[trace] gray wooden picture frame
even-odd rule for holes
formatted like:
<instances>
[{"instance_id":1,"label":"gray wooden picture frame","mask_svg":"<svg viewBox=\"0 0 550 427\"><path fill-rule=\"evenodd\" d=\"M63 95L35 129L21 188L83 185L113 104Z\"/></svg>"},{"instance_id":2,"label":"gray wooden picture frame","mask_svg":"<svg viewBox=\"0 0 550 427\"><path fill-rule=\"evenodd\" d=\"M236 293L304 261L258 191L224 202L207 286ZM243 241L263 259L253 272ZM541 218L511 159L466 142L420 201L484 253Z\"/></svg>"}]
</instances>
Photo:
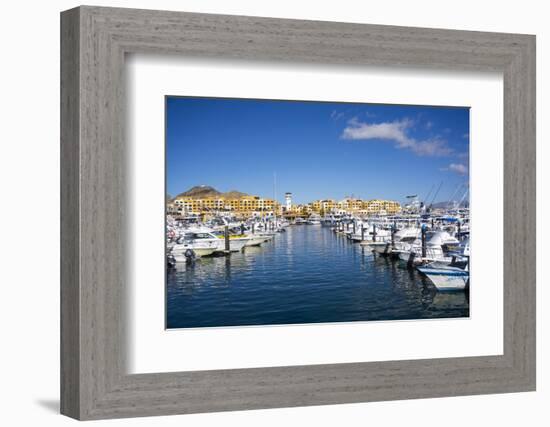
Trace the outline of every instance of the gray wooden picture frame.
<instances>
[{"instance_id":1,"label":"gray wooden picture frame","mask_svg":"<svg viewBox=\"0 0 550 427\"><path fill-rule=\"evenodd\" d=\"M525 391L535 390L535 36L526 35L367 25L83 6L61 13L61 413L81 420L313 405ZM125 287L126 283L125 248L126 173L124 60L127 53L175 54L196 57L237 58L358 66L364 65L409 66L453 70L486 70L504 73L504 318L503 355L472 357L145 374L126 373Z\"/></svg>"}]
</instances>

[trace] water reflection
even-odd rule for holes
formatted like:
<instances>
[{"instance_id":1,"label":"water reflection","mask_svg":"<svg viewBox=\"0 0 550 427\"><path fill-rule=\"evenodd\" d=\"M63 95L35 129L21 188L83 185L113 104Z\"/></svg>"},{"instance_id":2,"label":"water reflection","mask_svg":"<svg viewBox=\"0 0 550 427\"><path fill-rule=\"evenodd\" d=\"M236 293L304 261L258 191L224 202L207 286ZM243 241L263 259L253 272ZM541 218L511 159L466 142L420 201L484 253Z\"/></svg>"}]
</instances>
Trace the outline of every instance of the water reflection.
<instances>
[{"instance_id":1,"label":"water reflection","mask_svg":"<svg viewBox=\"0 0 550 427\"><path fill-rule=\"evenodd\" d=\"M167 323L169 328L302 323L458 317L469 316L469 304L467 292L439 293L416 271L388 258L376 256L359 244L351 244L344 237L334 234L327 228L306 225L292 227L261 247L248 247L241 253L233 253L229 256L203 258L191 265L180 264L167 272Z\"/></svg>"}]
</instances>

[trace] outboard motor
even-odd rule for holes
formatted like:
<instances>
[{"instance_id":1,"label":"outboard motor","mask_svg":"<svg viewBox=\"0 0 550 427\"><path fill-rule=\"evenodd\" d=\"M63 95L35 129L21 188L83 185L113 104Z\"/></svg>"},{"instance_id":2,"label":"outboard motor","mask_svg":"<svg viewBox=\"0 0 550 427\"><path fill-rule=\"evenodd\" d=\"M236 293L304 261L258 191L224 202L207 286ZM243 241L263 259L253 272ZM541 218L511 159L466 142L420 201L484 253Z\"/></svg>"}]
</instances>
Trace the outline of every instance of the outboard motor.
<instances>
[{"instance_id":1,"label":"outboard motor","mask_svg":"<svg viewBox=\"0 0 550 427\"><path fill-rule=\"evenodd\" d=\"M196 259L196 255L193 249L187 249L184 253L184 255L186 259L186 263L189 264L194 264L194 263Z\"/></svg>"},{"instance_id":2,"label":"outboard motor","mask_svg":"<svg viewBox=\"0 0 550 427\"><path fill-rule=\"evenodd\" d=\"M173 255L168 255L167 258L167 267L170 268L174 268L176 264L176 261Z\"/></svg>"}]
</instances>

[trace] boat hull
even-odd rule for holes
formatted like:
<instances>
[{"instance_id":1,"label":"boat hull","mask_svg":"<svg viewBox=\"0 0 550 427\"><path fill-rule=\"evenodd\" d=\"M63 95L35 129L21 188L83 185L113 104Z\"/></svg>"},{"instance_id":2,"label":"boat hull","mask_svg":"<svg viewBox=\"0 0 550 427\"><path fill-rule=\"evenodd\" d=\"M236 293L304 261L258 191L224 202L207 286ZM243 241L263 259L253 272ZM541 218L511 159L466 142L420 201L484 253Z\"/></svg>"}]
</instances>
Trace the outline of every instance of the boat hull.
<instances>
[{"instance_id":1,"label":"boat hull","mask_svg":"<svg viewBox=\"0 0 550 427\"><path fill-rule=\"evenodd\" d=\"M369 246L372 250L374 252L381 255L385 255L391 252L391 244L386 242L374 242L370 244L369 245Z\"/></svg>"},{"instance_id":2,"label":"boat hull","mask_svg":"<svg viewBox=\"0 0 550 427\"><path fill-rule=\"evenodd\" d=\"M418 268L419 271L425 275L438 290L464 290L468 282L469 276L468 272L458 269L452 270L425 268Z\"/></svg>"},{"instance_id":3,"label":"boat hull","mask_svg":"<svg viewBox=\"0 0 550 427\"><path fill-rule=\"evenodd\" d=\"M230 244L230 252L238 252L242 250L246 245L249 239L245 238L231 238L229 242ZM216 252L225 252L225 240L221 239L222 240L222 244L218 249Z\"/></svg>"},{"instance_id":4,"label":"boat hull","mask_svg":"<svg viewBox=\"0 0 550 427\"><path fill-rule=\"evenodd\" d=\"M272 239L272 236L260 235L258 236L249 237L247 241L244 246L247 247L254 246L258 246Z\"/></svg>"},{"instance_id":5,"label":"boat hull","mask_svg":"<svg viewBox=\"0 0 550 427\"><path fill-rule=\"evenodd\" d=\"M218 250L215 246L212 248L187 248L179 250L172 250L171 254L177 263L186 262L187 258L184 253L189 249L193 250L197 258L211 255Z\"/></svg>"}]
</instances>

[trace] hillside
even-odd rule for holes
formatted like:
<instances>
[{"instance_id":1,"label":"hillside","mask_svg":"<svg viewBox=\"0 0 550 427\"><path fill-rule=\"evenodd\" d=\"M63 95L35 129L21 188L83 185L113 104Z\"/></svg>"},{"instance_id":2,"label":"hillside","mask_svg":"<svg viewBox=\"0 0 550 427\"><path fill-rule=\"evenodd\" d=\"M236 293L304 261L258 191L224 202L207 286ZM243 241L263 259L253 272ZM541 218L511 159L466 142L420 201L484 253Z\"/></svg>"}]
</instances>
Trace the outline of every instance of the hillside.
<instances>
[{"instance_id":1,"label":"hillside","mask_svg":"<svg viewBox=\"0 0 550 427\"><path fill-rule=\"evenodd\" d=\"M234 190L231 190L231 191L224 193L223 194L224 197L230 199L239 198L244 196L248 196L248 194Z\"/></svg>"},{"instance_id":2,"label":"hillside","mask_svg":"<svg viewBox=\"0 0 550 427\"><path fill-rule=\"evenodd\" d=\"M180 197L191 197L195 198L216 197L222 197L230 199L241 198L239 197L247 196L247 194L236 190L232 190L228 192L224 193L220 192L214 188L210 186L204 185L195 186L188 190L182 193L178 194L175 198Z\"/></svg>"},{"instance_id":3,"label":"hillside","mask_svg":"<svg viewBox=\"0 0 550 427\"><path fill-rule=\"evenodd\" d=\"M177 195L176 197L188 197L201 198L205 197L218 196L222 194L211 186L201 185L199 186L195 186L188 190L184 192Z\"/></svg>"}]
</instances>

